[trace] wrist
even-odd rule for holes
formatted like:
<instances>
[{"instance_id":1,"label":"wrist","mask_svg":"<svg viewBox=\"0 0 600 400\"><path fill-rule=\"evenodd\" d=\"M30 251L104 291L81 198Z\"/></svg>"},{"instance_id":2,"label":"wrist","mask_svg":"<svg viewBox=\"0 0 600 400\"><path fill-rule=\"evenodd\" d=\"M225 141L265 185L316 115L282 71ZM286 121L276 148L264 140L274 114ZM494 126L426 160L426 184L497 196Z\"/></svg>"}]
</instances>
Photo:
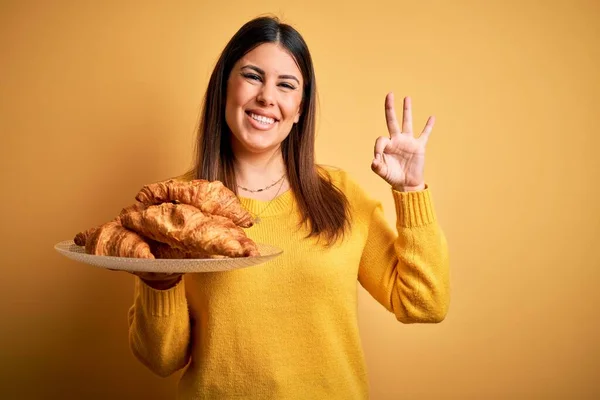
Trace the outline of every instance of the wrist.
<instances>
[{"instance_id":1,"label":"wrist","mask_svg":"<svg viewBox=\"0 0 600 400\"><path fill-rule=\"evenodd\" d=\"M392 186L393 190L400 192L413 192L425 190L426 186L423 182L422 184L414 186Z\"/></svg>"}]
</instances>

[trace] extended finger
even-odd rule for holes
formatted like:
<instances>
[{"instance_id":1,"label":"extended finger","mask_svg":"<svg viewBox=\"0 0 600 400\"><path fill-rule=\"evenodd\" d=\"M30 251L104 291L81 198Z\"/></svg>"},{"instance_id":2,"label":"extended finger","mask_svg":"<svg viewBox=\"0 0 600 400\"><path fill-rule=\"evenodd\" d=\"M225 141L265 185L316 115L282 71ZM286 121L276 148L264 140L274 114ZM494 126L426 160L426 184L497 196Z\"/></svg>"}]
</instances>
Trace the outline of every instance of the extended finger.
<instances>
[{"instance_id":1,"label":"extended finger","mask_svg":"<svg viewBox=\"0 0 600 400\"><path fill-rule=\"evenodd\" d=\"M412 108L411 99L410 97L406 97L404 98L403 107L402 132L405 133L411 133L412 135Z\"/></svg>"},{"instance_id":2,"label":"extended finger","mask_svg":"<svg viewBox=\"0 0 600 400\"><path fill-rule=\"evenodd\" d=\"M435 123L435 117L431 115L428 119L426 124L419 138L421 140L425 142L425 143L428 141L430 133L432 132L433 127Z\"/></svg>"},{"instance_id":3,"label":"extended finger","mask_svg":"<svg viewBox=\"0 0 600 400\"><path fill-rule=\"evenodd\" d=\"M385 112L388 131L391 137L401 133L400 127L399 127L394 108L394 96L391 92L386 96L385 103Z\"/></svg>"}]
</instances>

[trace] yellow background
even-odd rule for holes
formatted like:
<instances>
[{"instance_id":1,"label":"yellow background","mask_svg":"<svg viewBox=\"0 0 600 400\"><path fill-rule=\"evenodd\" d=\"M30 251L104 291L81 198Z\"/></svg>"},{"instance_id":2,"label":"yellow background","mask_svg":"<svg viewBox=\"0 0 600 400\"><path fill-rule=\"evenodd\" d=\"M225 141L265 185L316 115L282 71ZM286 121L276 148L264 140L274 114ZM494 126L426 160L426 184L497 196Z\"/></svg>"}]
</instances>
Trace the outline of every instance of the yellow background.
<instances>
[{"instance_id":1,"label":"yellow background","mask_svg":"<svg viewBox=\"0 0 600 400\"><path fill-rule=\"evenodd\" d=\"M181 173L190 165L199 108L211 69L226 42L244 22L262 13L274 13L298 28L311 48L317 73L320 102L317 149L318 161L348 169L365 188L382 200L392 224L393 204L387 186L369 170L375 138L386 133L383 104L386 91L413 96L415 129L421 129L430 113L438 118L429 143L426 174L450 246L453 296L448 319L438 326L401 325L360 288L360 322L374 399L599 399L600 212L598 187L600 183L598 113L600 106L600 4L596 1L372 1L362 4L297 1L208 2L194 1L15 1L0 2L0 155L2 188L0 338L1 398L137 399L171 398L177 379L154 377L128 352L126 312L132 301L132 276L72 262L53 251L53 245L83 229L113 218L144 184Z\"/></svg>"}]
</instances>

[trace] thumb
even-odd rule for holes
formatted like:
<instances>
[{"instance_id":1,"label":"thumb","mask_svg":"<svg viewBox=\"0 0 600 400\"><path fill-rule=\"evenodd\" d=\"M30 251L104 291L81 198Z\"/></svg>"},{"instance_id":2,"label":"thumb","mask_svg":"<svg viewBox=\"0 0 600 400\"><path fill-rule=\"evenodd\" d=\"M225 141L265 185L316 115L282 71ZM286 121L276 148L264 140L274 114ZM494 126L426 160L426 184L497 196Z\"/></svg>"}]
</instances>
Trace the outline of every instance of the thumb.
<instances>
[{"instance_id":1,"label":"thumb","mask_svg":"<svg viewBox=\"0 0 600 400\"><path fill-rule=\"evenodd\" d=\"M371 169L376 173L382 177L384 177L387 172L386 170L387 168L386 164L383 161L383 155L386 148L390 141L389 137L379 137L376 141L374 148L374 158L371 165Z\"/></svg>"},{"instance_id":2,"label":"thumb","mask_svg":"<svg viewBox=\"0 0 600 400\"><path fill-rule=\"evenodd\" d=\"M385 177L387 172L387 167L385 163L383 161L382 154L378 153L373 160L371 164L371 169L377 174L381 177Z\"/></svg>"}]
</instances>

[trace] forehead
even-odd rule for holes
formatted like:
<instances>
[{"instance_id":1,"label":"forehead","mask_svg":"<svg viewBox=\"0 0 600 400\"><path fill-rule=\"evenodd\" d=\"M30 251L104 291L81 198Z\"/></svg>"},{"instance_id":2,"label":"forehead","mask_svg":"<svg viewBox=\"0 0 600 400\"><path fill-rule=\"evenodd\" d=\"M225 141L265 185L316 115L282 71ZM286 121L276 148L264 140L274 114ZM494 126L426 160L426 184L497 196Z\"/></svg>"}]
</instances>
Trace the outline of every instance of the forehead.
<instances>
[{"instance_id":1,"label":"forehead","mask_svg":"<svg viewBox=\"0 0 600 400\"><path fill-rule=\"evenodd\" d=\"M246 65L251 64L260 68L268 75L293 75L302 80L301 72L293 58L289 52L278 44L272 43L265 43L258 46L243 56L238 62L238 67L240 68Z\"/></svg>"}]
</instances>

